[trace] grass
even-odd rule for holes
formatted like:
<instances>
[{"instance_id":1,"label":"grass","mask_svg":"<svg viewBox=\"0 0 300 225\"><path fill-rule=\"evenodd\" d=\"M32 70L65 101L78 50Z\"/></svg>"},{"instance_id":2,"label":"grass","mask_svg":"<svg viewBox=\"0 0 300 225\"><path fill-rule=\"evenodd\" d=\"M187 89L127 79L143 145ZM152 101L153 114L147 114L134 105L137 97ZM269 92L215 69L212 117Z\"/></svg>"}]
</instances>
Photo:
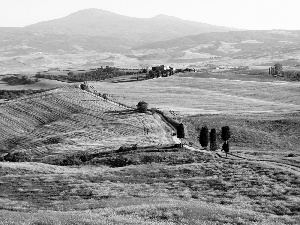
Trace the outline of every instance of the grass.
<instances>
[{"instance_id":1,"label":"grass","mask_svg":"<svg viewBox=\"0 0 300 225\"><path fill-rule=\"evenodd\" d=\"M0 107L0 117L2 118L0 131L2 144L2 153L13 151L11 150L25 151L33 157L41 158L45 156L50 157L51 155L64 154L76 151L98 151L112 149L117 149L123 145L131 145L135 144L142 146L174 143L172 142L170 129L162 123L159 116L145 113L138 113L133 110L129 110L121 106L106 101L96 96L83 92L77 88L69 87L70 88L59 89L34 95L27 98L21 99L5 104ZM146 128L150 131L147 135L145 132ZM31 112L30 108L34 108L34 112Z\"/></svg>"},{"instance_id":2,"label":"grass","mask_svg":"<svg viewBox=\"0 0 300 225\"><path fill-rule=\"evenodd\" d=\"M184 123L188 135L184 141L200 148L197 138L199 132L198 128L204 125L218 130L225 125L230 126L232 134L230 142L232 154L226 160L221 152L193 151L173 146L169 128L161 122L157 115L137 113L105 101L81 91L57 89L52 98L40 99L39 95L14 105L27 109L35 107L37 111L32 115L30 111L24 114L16 113L11 105L1 106L2 124L7 124L1 135L8 131L7 138L23 126L19 121L35 122L33 127L11 140L9 148L1 152L19 153L15 157L24 157L24 162L0 162L0 224L178 224L300 224L300 206L299 135L299 100L297 96L298 84L225 79L221 78L202 78L175 76L147 81L122 83L92 83L102 93L109 93L126 104L135 104L141 100L150 103L150 107L159 106L170 109L169 115ZM44 124L37 122L49 118L55 112L55 117ZM149 128L149 134L145 134L145 127ZM53 108L52 114L46 111ZM11 117L19 115L18 120ZM294 157L285 157L291 153Z\"/></svg>"},{"instance_id":3,"label":"grass","mask_svg":"<svg viewBox=\"0 0 300 225\"><path fill-rule=\"evenodd\" d=\"M287 223L294 224L299 223L299 176L263 164L217 158L211 154L203 152L191 152L187 150L174 148L166 149L145 148L134 151L107 154L105 158L113 158L120 155L129 159L134 163L121 167L112 167L108 164L93 166L95 158L89 164L69 167L49 165L41 163L19 163L1 162L1 208L0 215L9 221L27 221L23 224L31 224L36 221L52 224L71 224L77 219L81 225L85 220L89 224L107 224L111 223L130 224L140 223L147 224L154 224L158 223L167 224L221 224L283 224ZM16 209L21 216L13 216ZM144 161L145 156L152 160Z\"/></svg>"},{"instance_id":4,"label":"grass","mask_svg":"<svg viewBox=\"0 0 300 225\"><path fill-rule=\"evenodd\" d=\"M225 75L223 80L221 74L219 78L209 77L202 78L201 73L197 78L197 74L193 74L189 76L185 75L177 75L166 78L154 79L142 82L122 83L117 84L113 83L98 82L91 84L100 92L113 94L118 99L130 105L143 100L149 103L149 107L156 107L168 110L178 111L183 114L217 114L221 113L228 114L242 114L265 113L278 113L296 111L300 110L300 104L298 96L299 83L285 82L267 82L240 80L234 80L226 79Z\"/></svg>"}]
</instances>

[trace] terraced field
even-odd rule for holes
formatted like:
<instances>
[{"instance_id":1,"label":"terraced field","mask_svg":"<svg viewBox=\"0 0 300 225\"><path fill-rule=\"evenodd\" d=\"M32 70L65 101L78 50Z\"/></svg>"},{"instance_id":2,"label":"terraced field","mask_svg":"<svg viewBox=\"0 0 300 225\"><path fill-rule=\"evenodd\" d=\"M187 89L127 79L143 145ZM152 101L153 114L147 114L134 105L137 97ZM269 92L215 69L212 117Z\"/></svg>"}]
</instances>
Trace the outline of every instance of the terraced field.
<instances>
[{"instance_id":1,"label":"terraced field","mask_svg":"<svg viewBox=\"0 0 300 225\"><path fill-rule=\"evenodd\" d=\"M14 151L25 151L34 160L40 159L46 156L48 157L52 155L73 153L77 151L101 151L113 149L117 149L123 145L132 145L145 146L172 143L169 130L164 124L160 122L160 117L149 114L140 114L129 108L105 100L91 93L80 90L76 85L61 88L24 98L15 100L0 106L0 141L2 144L2 153Z\"/></svg>"}]
</instances>

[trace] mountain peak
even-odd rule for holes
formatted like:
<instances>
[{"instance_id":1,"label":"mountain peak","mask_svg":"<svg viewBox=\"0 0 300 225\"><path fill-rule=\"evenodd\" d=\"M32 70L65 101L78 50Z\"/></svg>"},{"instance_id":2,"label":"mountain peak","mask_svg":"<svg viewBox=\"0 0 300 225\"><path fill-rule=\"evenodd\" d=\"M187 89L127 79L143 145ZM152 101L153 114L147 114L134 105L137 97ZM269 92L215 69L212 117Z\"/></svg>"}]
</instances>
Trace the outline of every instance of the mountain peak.
<instances>
[{"instance_id":1,"label":"mountain peak","mask_svg":"<svg viewBox=\"0 0 300 225\"><path fill-rule=\"evenodd\" d=\"M153 19L167 20L165 19L169 20L180 20L180 19L176 17L163 14L158 14L160 15L157 15L153 17L151 18Z\"/></svg>"},{"instance_id":2,"label":"mountain peak","mask_svg":"<svg viewBox=\"0 0 300 225\"><path fill-rule=\"evenodd\" d=\"M93 8L89 8L87 9L79 10L79 11L72 13L68 16L66 17L73 17L82 16L86 17L103 16L121 16L117 14L109 11L100 9Z\"/></svg>"},{"instance_id":3,"label":"mountain peak","mask_svg":"<svg viewBox=\"0 0 300 225\"><path fill-rule=\"evenodd\" d=\"M227 31L236 29L215 26L198 22L183 20L173 16L161 14L151 18L136 18L118 14L105 10L93 8L85 9L73 13L63 18L42 22L28 26L25 28L35 32L48 33L58 33L71 35L76 34L107 37L107 36L131 40L145 43L145 42L166 40L191 35L196 35L202 33Z\"/></svg>"}]
</instances>

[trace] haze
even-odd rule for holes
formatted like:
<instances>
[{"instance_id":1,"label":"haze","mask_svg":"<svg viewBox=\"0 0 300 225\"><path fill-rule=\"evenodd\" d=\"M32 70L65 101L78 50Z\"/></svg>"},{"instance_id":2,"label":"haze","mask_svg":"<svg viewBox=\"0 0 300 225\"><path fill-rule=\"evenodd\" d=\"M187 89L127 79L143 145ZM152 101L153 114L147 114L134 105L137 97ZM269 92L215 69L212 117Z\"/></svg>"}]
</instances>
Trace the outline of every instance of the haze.
<instances>
[{"instance_id":1,"label":"haze","mask_svg":"<svg viewBox=\"0 0 300 225\"><path fill-rule=\"evenodd\" d=\"M123 15L142 18L148 18L159 14L163 14L177 17L183 19L223 26L254 30L285 29L300 30L300 25L298 22L298 11L300 4L298 0L217 0L138 0L62 0L1 0L0 5L0 27L21 27L40 22L63 17L82 9L93 8L103 9Z\"/></svg>"}]
</instances>

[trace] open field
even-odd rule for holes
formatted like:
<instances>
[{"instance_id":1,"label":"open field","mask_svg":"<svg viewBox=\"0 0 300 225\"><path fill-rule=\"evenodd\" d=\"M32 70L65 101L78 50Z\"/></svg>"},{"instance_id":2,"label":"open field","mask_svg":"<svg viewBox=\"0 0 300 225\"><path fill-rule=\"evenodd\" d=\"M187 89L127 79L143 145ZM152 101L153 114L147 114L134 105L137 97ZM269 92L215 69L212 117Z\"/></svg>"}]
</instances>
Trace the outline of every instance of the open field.
<instances>
[{"instance_id":1,"label":"open field","mask_svg":"<svg viewBox=\"0 0 300 225\"><path fill-rule=\"evenodd\" d=\"M201 73L197 78L197 74L191 74L191 76L185 75L177 75L165 78L153 79L141 82L125 83L111 84L113 83L99 82L91 83L99 92L112 94L118 99L131 105L141 100L148 102L151 107L156 107L168 110L178 111L183 114L218 114L222 113L231 114L272 113L297 112L300 110L300 101L299 96L300 84L289 82L263 82L250 80L238 80L226 79L226 75L222 78L222 73L216 77L202 77Z\"/></svg>"},{"instance_id":2,"label":"open field","mask_svg":"<svg viewBox=\"0 0 300 225\"><path fill-rule=\"evenodd\" d=\"M300 120L299 83L285 82L240 76L216 74L210 77L194 73L136 82L115 83L103 82L88 82L101 94L108 93L110 98L133 106L142 100L148 102L150 107L157 107L168 111L169 116L183 122L188 134L183 142L196 148L176 148L171 135L171 130L157 114L137 113L131 109L103 99L80 89L73 85L11 101L0 106L0 114L2 145L1 154L6 157L9 152L10 162L0 161L0 224L48 224L191 224L300 224L300 156L299 152ZM218 131L218 144L221 144L219 131L224 124L230 126L232 134L230 141L231 153L227 159L221 151L212 152L201 149L198 143L199 128L205 125Z\"/></svg>"},{"instance_id":3,"label":"open field","mask_svg":"<svg viewBox=\"0 0 300 225\"><path fill-rule=\"evenodd\" d=\"M66 167L35 163L0 163L1 169L1 206L0 217L4 218L0 224L17 224L21 221L26 224L192 224L298 224L300 220L299 213L299 175L263 164L241 160L230 160L222 158L217 158L211 154L203 152L193 152L183 149L163 149L148 148L144 149L108 155L106 157L112 159L116 157L126 158L130 165L114 168L107 164L99 164L99 160L103 162L103 158L95 158L81 166Z\"/></svg>"}]
</instances>

